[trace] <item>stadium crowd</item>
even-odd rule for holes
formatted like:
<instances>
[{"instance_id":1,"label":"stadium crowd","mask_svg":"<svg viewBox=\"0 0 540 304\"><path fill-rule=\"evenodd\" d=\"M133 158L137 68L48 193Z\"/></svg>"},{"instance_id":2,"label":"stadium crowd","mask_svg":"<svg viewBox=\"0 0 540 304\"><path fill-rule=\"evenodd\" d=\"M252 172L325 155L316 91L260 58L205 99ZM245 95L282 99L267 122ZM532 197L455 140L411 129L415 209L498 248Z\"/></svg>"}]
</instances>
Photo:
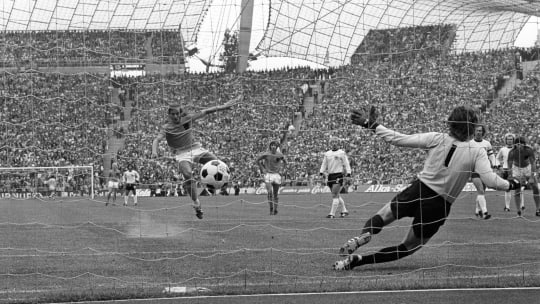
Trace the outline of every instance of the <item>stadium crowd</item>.
<instances>
[{"instance_id":1,"label":"stadium crowd","mask_svg":"<svg viewBox=\"0 0 540 304\"><path fill-rule=\"evenodd\" d=\"M181 180L164 141L159 148L160 159L151 159L151 143L167 118L166 110L169 104L179 103L190 111L221 104L241 93L245 96L241 105L196 122L194 129L205 148L213 152L232 167L234 182L243 186L259 185L260 175L254 161L258 154L266 150L269 139L278 139L282 130L292 123L295 115L302 112L303 120L297 135L289 139L286 184L310 184L317 177L322 153L326 150L328 136L338 136L351 159L355 183L406 183L414 178L425 155L414 150L401 150L377 140L369 133L354 127L349 123L350 110L369 103L377 105L384 125L406 132L443 130L448 110L459 104L474 105L484 112L490 133L488 137L495 149L502 146L503 133L511 132L528 136L531 144L540 152L540 135L534 123L540 121L538 100L539 72L532 73L508 96L497 96L497 83L503 75L511 75L515 69L515 49L456 54L440 51L434 56L432 51L422 51L427 46L441 49L443 45L430 43L431 29L418 35L425 42L413 45L419 49L397 59L383 49L385 45L370 44L370 53L386 54L330 70L315 71L308 68L287 69L262 72L247 72L241 75L221 73L207 74L150 74L145 76L112 80L106 75L84 73L71 75L30 72L13 73L3 72L0 76L1 102L0 167L37 166L93 165L96 173L96 189L103 188L105 183L103 156L107 151L108 139L112 136L122 137L126 142L115 158L121 169L133 163L141 174L141 183L151 185ZM101 57L102 51L95 51L97 61L114 56L143 56L148 35L119 37L114 47L103 33L87 33L82 36L65 32L49 32L39 34L5 35L3 43L13 46L6 60L16 60L15 55L36 61L35 54L46 57L38 51L25 55L29 41L34 41L37 49L46 49L52 42L68 44L57 49L66 52L94 43L93 50L105 49L108 55ZM174 54L174 45L159 47L156 35L152 35L152 49L161 54ZM123 87L120 105L112 102L112 85ZM120 116L125 99L130 99L131 113L126 117ZM114 121L127 119L127 129L113 129ZM306 110L302 103L309 96L315 103ZM67 61L76 60L77 55L63 54ZM49 60L54 63L65 59L50 56ZM305 87L315 87L314 94ZM92 41L84 39L96 34ZM134 53L123 53L117 49Z\"/></svg>"},{"instance_id":2,"label":"stadium crowd","mask_svg":"<svg viewBox=\"0 0 540 304\"><path fill-rule=\"evenodd\" d=\"M0 35L0 46L5 50L1 62L3 67L26 67L35 68L42 67L108 65L112 63L133 62L144 60L159 62L175 62L183 59L182 45L180 41L180 35L178 31L151 31L119 30L91 30L85 31L77 30L51 31L8 31Z\"/></svg>"}]
</instances>

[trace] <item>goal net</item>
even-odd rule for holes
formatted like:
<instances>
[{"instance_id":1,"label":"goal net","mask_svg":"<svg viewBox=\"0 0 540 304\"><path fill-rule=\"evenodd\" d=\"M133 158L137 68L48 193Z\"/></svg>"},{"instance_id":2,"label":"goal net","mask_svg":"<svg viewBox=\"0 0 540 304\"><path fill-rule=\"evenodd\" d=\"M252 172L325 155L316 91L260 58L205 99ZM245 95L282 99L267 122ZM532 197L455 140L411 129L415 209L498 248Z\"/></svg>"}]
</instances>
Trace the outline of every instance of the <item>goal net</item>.
<instances>
[{"instance_id":1,"label":"goal net","mask_svg":"<svg viewBox=\"0 0 540 304\"><path fill-rule=\"evenodd\" d=\"M42 198L53 195L60 198L77 197L86 196L94 200L95 193L94 182L94 170L93 166L62 166L58 167L0 167L0 183L2 187L0 191L0 197L5 198L15 198L19 199L30 198Z\"/></svg>"}]
</instances>

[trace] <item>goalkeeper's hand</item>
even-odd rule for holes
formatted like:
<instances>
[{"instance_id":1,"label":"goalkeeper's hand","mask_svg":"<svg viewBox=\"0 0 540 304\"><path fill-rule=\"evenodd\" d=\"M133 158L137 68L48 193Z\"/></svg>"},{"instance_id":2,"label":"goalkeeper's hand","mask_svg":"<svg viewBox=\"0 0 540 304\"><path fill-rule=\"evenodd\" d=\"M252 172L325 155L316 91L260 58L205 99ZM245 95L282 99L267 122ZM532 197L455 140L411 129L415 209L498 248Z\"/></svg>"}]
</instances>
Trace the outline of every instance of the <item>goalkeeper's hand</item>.
<instances>
[{"instance_id":1,"label":"goalkeeper's hand","mask_svg":"<svg viewBox=\"0 0 540 304\"><path fill-rule=\"evenodd\" d=\"M364 109L356 110L352 110L351 116L351 120L353 124L359 125L365 128L367 128L374 131L379 124L376 122L378 114L376 110L375 106L371 106L368 116L365 112Z\"/></svg>"},{"instance_id":2,"label":"goalkeeper's hand","mask_svg":"<svg viewBox=\"0 0 540 304\"><path fill-rule=\"evenodd\" d=\"M521 187L521 185L520 181L514 178L510 178L507 180L509 183L509 187L507 191L507 192L513 190L520 189Z\"/></svg>"}]
</instances>

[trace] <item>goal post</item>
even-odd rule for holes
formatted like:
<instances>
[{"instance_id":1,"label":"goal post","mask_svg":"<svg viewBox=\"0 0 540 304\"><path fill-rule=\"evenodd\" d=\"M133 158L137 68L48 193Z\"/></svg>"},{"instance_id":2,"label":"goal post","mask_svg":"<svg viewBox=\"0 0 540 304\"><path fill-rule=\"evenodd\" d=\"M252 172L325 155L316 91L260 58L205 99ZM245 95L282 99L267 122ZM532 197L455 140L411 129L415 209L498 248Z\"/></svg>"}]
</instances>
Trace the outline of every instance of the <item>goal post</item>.
<instances>
[{"instance_id":1,"label":"goal post","mask_svg":"<svg viewBox=\"0 0 540 304\"><path fill-rule=\"evenodd\" d=\"M56 181L56 192L60 192L84 195L86 192L93 200L95 195L94 182L94 168L90 165L83 165L81 166L63 166L41 167L0 167L0 195L13 194L30 195L41 194L47 187L49 181L53 176Z\"/></svg>"}]
</instances>

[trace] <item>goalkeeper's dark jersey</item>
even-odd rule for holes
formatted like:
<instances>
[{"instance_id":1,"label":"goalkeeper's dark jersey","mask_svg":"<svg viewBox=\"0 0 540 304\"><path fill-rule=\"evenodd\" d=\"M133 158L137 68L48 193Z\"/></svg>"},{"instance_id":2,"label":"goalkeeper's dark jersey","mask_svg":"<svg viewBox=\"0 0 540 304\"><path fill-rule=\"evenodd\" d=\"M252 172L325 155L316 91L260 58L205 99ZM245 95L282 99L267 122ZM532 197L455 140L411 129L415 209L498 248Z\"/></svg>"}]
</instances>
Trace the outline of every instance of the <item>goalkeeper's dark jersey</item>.
<instances>
[{"instance_id":1,"label":"goalkeeper's dark jersey","mask_svg":"<svg viewBox=\"0 0 540 304\"><path fill-rule=\"evenodd\" d=\"M508 181L501 178L492 171L490 162L487 154L486 149L473 140L466 141L462 142L447 134L435 132L423 133L408 135L391 130L379 125L376 129L376 134L384 139L385 141L397 146L418 148L427 150L428 154L424 164L423 170L419 173L418 178L427 186L443 197L449 202L453 202L461 192L468 181L472 172L478 173L485 185L489 187L503 190L508 188Z\"/></svg>"}]
</instances>

